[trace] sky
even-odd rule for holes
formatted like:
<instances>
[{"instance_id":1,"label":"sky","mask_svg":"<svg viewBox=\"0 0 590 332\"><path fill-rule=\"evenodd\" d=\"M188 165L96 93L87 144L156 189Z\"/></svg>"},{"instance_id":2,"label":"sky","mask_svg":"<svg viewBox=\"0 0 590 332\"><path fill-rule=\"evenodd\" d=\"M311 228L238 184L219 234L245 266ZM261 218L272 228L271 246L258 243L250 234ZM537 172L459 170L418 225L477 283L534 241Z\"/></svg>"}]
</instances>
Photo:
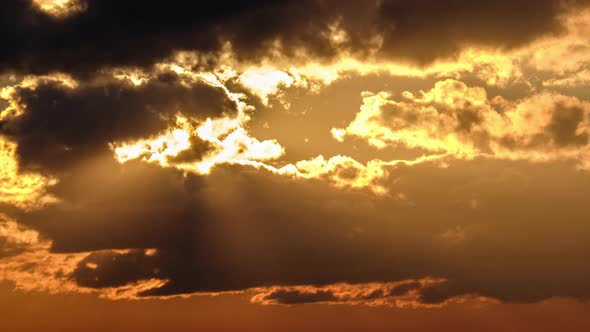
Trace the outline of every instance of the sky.
<instances>
[{"instance_id":1,"label":"sky","mask_svg":"<svg viewBox=\"0 0 590 332\"><path fill-rule=\"evenodd\" d=\"M349 0L285 0L217 1L206 5L195 1L7 0L0 3L0 166L0 331L193 331L217 329L221 331L586 331L590 330L590 203L590 0Z\"/></svg>"}]
</instances>

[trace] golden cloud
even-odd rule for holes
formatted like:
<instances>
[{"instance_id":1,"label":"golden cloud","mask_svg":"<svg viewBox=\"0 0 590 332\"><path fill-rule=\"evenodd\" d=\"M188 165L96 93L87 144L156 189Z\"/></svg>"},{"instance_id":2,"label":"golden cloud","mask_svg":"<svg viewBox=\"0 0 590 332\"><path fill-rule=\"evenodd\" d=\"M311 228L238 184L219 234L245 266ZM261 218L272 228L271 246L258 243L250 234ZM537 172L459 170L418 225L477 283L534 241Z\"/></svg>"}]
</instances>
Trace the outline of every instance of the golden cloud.
<instances>
[{"instance_id":1,"label":"golden cloud","mask_svg":"<svg viewBox=\"0 0 590 332\"><path fill-rule=\"evenodd\" d=\"M144 291L163 286L167 280L153 279L143 280L117 287L110 287L99 289L80 287L72 276L78 266L91 252L67 253L57 253L51 252L51 241L43 239L35 230L26 228L7 216L0 214L0 243L4 244L2 250L14 248L14 252L9 252L3 256L0 250L0 281L7 281L14 284L15 289L24 292L44 292L52 294L76 292L74 293L89 293L96 294L100 297L113 300L120 299L138 299L140 294ZM145 249L145 255L154 255L154 249ZM117 252L125 253L125 249Z\"/></svg>"},{"instance_id":2,"label":"golden cloud","mask_svg":"<svg viewBox=\"0 0 590 332\"><path fill-rule=\"evenodd\" d=\"M391 145L401 145L426 151L431 154L446 154L462 159L470 159L481 156L513 160L546 161L568 158L578 160L580 168L587 168L590 155L588 140L590 133L590 104L577 98L553 93L543 93L511 102L500 97L489 99L485 90L479 87L470 87L462 82L451 79L437 82L430 91L421 91L417 96L410 92L404 92L400 101L393 100L391 94L383 92L375 94L365 93L363 104L355 119L345 128L333 128L332 135L341 142L347 137L356 137L364 139L371 145L381 148Z\"/></svg>"},{"instance_id":3,"label":"golden cloud","mask_svg":"<svg viewBox=\"0 0 590 332\"><path fill-rule=\"evenodd\" d=\"M360 60L343 48L333 62L319 62L303 53L294 61L273 53L254 65L237 60L229 42L217 56L220 64L208 71L195 71L210 59L211 55L182 52L148 70L119 68L110 70L115 77L141 86L162 73L173 72L179 76L182 84L190 86L196 82L203 82L223 89L238 106L239 114L234 117L211 119L201 123L179 116L176 125L165 132L133 142L111 142L117 161L122 162L138 159L165 167L171 167L207 175L216 165L225 164L245 165L279 174L300 178L323 178L342 188L370 188L374 193L383 194L387 190L377 182L387 174L386 167L402 163L409 164L429 159L439 159L450 156L468 160L480 156L538 161L566 158L577 159L581 168L588 168L586 148L579 144L564 144L568 134L559 126L574 119L558 119L564 112L553 110L560 104L570 108L581 107L586 115L587 105L578 99L547 92L511 103L500 97L489 99L484 88L468 86L459 80L464 76L476 77L489 86L504 87L513 83L524 84L531 92L535 90L528 70L551 71L556 77L540 82L546 86L566 86L585 82L586 53L580 45L587 45L588 26L584 22L590 14L583 12L564 19L567 33L560 36L550 36L518 49L507 51L478 48L466 48L453 59L439 60L425 67L392 62L370 57ZM360 137L378 148L399 144L426 152L425 158L407 161L401 160L386 161L376 159L362 164L347 156L322 156L277 166L277 162L286 152L277 140L271 139L261 141L251 136L247 129L253 107L249 105L245 95L228 91L228 83L238 83L268 106L270 98L276 98L284 104L289 104L282 92L285 88L296 87L317 93L320 88L350 75L369 75L377 73L398 77L442 78L431 90L415 95L406 91L401 100L393 100L390 93L365 94L360 112L346 128L334 128L331 135L341 143L348 137ZM200 160L190 162L178 160L178 155L196 148L196 141L207 142L207 151ZM330 27L331 39L335 44L348 37L336 22ZM574 129L573 139L582 142L587 133L585 119ZM539 106L543 111L539 113L526 111Z\"/></svg>"},{"instance_id":4,"label":"golden cloud","mask_svg":"<svg viewBox=\"0 0 590 332\"><path fill-rule=\"evenodd\" d=\"M3 166L0 169L0 203L5 203L13 205L19 208L28 209L37 208L51 203L56 202L56 198L47 192L48 187L56 184L58 180L43 176L39 174L27 172L20 172L16 158L16 145L0 135L0 164Z\"/></svg>"},{"instance_id":5,"label":"golden cloud","mask_svg":"<svg viewBox=\"0 0 590 332\"><path fill-rule=\"evenodd\" d=\"M87 8L87 3L83 0L33 0L33 4L37 9L46 14L52 16L56 18L62 19L73 16L85 11Z\"/></svg>"},{"instance_id":6,"label":"golden cloud","mask_svg":"<svg viewBox=\"0 0 590 332\"><path fill-rule=\"evenodd\" d=\"M200 124L181 116L177 117L176 126L154 137L131 142L111 142L111 147L118 162L123 163L136 159L146 162L204 175L209 174L216 165L241 165L264 170L275 174L304 179L326 179L336 187L340 188L361 189L368 188L374 193L380 195L388 194L388 190L378 182L387 174L386 167L402 164L409 165L445 158L445 154L421 157L414 160L402 160L384 161L375 159L363 164L347 156L336 155L327 159L321 155L314 158L276 166L267 162L276 160L284 154L284 148L275 140L267 140L261 141L251 136L243 126L250 119L247 117L240 119L240 115L236 118L208 119ZM198 160L188 162L177 159L180 154L194 149L195 138L209 144L208 149Z\"/></svg>"}]
</instances>

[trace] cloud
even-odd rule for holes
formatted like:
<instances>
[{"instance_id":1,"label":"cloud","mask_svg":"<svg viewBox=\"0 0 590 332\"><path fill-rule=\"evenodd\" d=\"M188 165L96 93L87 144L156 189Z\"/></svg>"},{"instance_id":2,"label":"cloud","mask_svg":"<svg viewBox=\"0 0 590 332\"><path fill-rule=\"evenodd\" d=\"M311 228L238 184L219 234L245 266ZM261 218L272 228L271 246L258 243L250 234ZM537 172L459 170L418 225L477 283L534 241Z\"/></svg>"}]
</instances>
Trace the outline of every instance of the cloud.
<instances>
[{"instance_id":1,"label":"cloud","mask_svg":"<svg viewBox=\"0 0 590 332\"><path fill-rule=\"evenodd\" d=\"M144 280L157 279L158 272L155 266L154 257L157 255L157 251L142 250L134 249L136 250L118 251L96 251L91 253L78 263L76 269L72 272L72 277L79 286L94 288L119 287L128 285L139 280Z\"/></svg>"},{"instance_id":2,"label":"cloud","mask_svg":"<svg viewBox=\"0 0 590 332\"><path fill-rule=\"evenodd\" d=\"M20 171L16 155L16 144L0 136L0 163L3 167L0 171L0 203L9 204L13 205L19 208L28 209L49 204L56 201L56 197L48 194L48 187L56 184L57 179L46 177L40 174Z\"/></svg>"},{"instance_id":3,"label":"cloud","mask_svg":"<svg viewBox=\"0 0 590 332\"><path fill-rule=\"evenodd\" d=\"M454 302L477 301L491 301L488 299L464 294L456 297L443 291L447 282L443 279L424 278L419 280L409 280L387 283L349 284L335 284L323 286L297 286L285 287L279 286L251 290L257 293L251 298L251 302L266 305L288 305L318 303L377 306L386 306L402 308L428 308L437 307Z\"/></svg>"},{"instance_id":4,"label":"cloud","mask_svg":"<svg viewBox=\"0 0 590 332\"><path fill-rule=\"evenodd\" d=\"M5 49L0 58L0 71L13 70L35 73L62 71L86 75L97 68L127 66L148 66L172 55L175 51L186 50L204 53L220 51L225 43L230 43L240 59L252 60L278 53L291 57L304 53L330 59L343 51L364 55L378 51L384 58L394 58L422 63L457 54L462 48L472 45L496 48L512 48L523 45L539 37L558 33L563 30L562 15L587 3L583 0L571 1L539 0L535 7L536 15L528 15L530 4L526 1L497 1L492 4L477 4L467 1L419 1L391 0L344 4L339 1L285 1L261 0L247 3L229 0L206 6L174 0L165 4L136 1L122 3L114 0L50 1L10 0L3 3L1 30L5 32ZM502 24L498 24L497 18L502 16Z\"/></svg>"},{"instance_id":5,"label":"cloud","mask_svg":"<svg viewBox=\"0 0 590 332\"><path fill-rule=\"evenodd\" d=\"M590 111L590 104L577 98L553 93L543 93L518 100L510 102L500 97L489 99L485 89L478 87L470 87L459 81L450 79L437 82L430 91L420 91L418 95L407 91L402 93L401 101L392 100L391 94L384 92L375 94L365 93L361 110L346 128L333 128L332 133L337 140L342 141L347 137L356 137L365 139L370 144L378 148L382 148L394 144L425 151L430 154L446 154L461 158L471 159L478 156L506 159L522 159L532 161L544 161L566 158L577 160L580 168L585 168L588 162L588 138Z\"/></svg>"},{"instance_id":6,"label":"cloud","mask_svg":"<svg viewBox=\"0 0 590 332\"><path fill-rule=\"evenodd\" d=\"M0 279L11 282L21 291L42 291L54 294L72 292L96 294L101 297L113 300L124 299L137 299L157 293L159 289L165 289L170 280L160 278L171 271L159 270L170 258L153 249L101 250L89 252L67 253L55 253L50 251L50 242L41 238L36 231L24 227L3 215L0 227L0 238L3 248L0 257ZM350 284L342 283L323 286L284 286L245 288L238 292L248 294L254 293L251 302L264 305L318 303L381 306L392 306L404 308L435 307L449 303L471 299L482 301L486 299L464 294L454 295L448 292L447 281L443 279L424 278L419 280L407 280L385 283ZM223 289L214 292L208 291L199 292L202 295L212 295L231 292ZM171 293L161 297L171 297L179 294Z\"/></svg>"},{"instance_id":7,"label":"cloud","mask_svg":"<svg viewBox=\"0 0 590 332\"><path fill-rule=\"evenodd\" d=\"M124 275L128 277L130 269L121 269L124 265L118 265L115 274L102 271L99 265L93 265L102 258L113 258L113 262L133 263L128 257L138 257L139 250L119 251L115 250L98 252L56 253L50 251L51 242L43 237L36 231L22 225L5 215L0 215L0 281L6 281L14 284L15 289L26 292L46 292L51 294L74 293L92 293L106 299L135 299L144 291L156 287L160 287L166 282L155 278L147 279L141 279L141 275L135 275L127 282L121 282L116 286L100 288L96 287L105 276L111 279ZM91 280L87 280L89 273L83 269L101 272L94 275ZM153 256L151 250L140 251L147 257ZM117 257L128 258L117 261Z\"/></svg>"},{"instance_id":8,"label":"cloud","mask_svg":"<svg viewBox=\"0 0 590 332\"><path fill-rule=\"evenodd\" d=\"M0 257L0 280L14 283L16 289L27 291L45 291L51 293L57 293L71 291L76 291L80 288L68 278L78 262L85 254L81 253L62 255L54 255L49 253L50 242L40 236L38 232L22 225L5 215L0 215L0 242L2 246L2 251Z\"/></svg>"},{"instance_id":9,"label":"cloud","mask_svg":"<svg viewBox=\"0 0 590 332\"><path fill-rule=\"evenodd\" d=\"M215 120L209 119L197 126L188 122L186 118L178 117L175 126L155 137L124 143L110 143L116 159L121 163L137 160L203 175L209 174L214 167L225 164L246 166L289 177L326 180L337 188L356 189L368 189L376 195L387 195L389 191L378 182L387 175L387 168L401 164L411 165L419 163L436 161L445 155L418 158L411 160L397 160L385 161L374 159L363 164L348 156L336 155L327 159L322 155L309 159L276 166L277 162L271 163L284 155L284 148L275 140L260 141L249 134L244 128L250 118L242 113L236 118L222 118Z\"/></svg>"},{"instance_id":10,"label":"cloud","mask_svg":"<svg viewBox=\"0 0 590 332\"><path fill-rule=\"evenodd\" d=\"M0 223L0 276L22 290L95 293L110 299L158 298L227 292L255 292L252 302L264 304L332 303L426 308L469 299L495 299L508 302L532 302L560 296L588 299L588 212L586 200L590 186L588 175L575 168L590 169L588 155L590 107L584 96L563 86L584 81L584 48L572 47L585 42L569 12L559 1L540 1L537 15L529 15L525 1L495 1L494 6L457 1L382 1L371 3L261 1L254 3L222 2L208 9L192 10L195 4L98 1L85 1L85 9L59 18L30 7L30 2L6 2L18 12L0 23L29 39L25 46L10 38L0 60L0 68L17 71L0 94L8 106L0 114L1 162L0 210L14 218ZM316 97L315 109L302 102L289 104L303 95ZM568 54L577 55L570 61L557 61ZM550 46L557 43L564 52L554 52Z\"/></svg>"},{"instance_id":11,"label":"cloud","mask_svg":"<svg viewBox=\"0 0 590 332\"><path fill-rule=\"evenodd\" d=\"M384 36L384 48L387 54L416 59L427 62L443 54L455 54L467 45L483 45L495 48L510 48L524 44L542 35L560 32L563 27L559 15L564 12L566 2L556 1L539 1L535 10L535 18L527 14L530 9L530 3L525 0L488 3L478 3L467 1L404 1L393 0L382 2L380 6L378 28ZM568 3L572 5L586 4L583 0ZM501 16L502 24L497 21Z\"/></svg>"},{"instance_id":12,"label":"cloud","mask_svg":"<svg viewBox=\"0 0 590 332\"><path fill-rule=\"evenodd\" d=\"M143 85L135 86L124 81L107 77L88 82L75 82L70 86L55 78L40 78L32 84L22 84L12 87L7 95L14 109L21 110L14 115L5 117L0 123L0 133L18 144L16 150L21 167L26 168L40 168L44 170L57 170L86 157L109 150L108 142L134 139L156 133L168 127L177 114L203 119L237 113L237 105L229 98L224 90L203 81L193 82L189 87L182 84L176 74L163 74Z\"/></svg>"},{"instance_id":13,"label":"cloud","mask_svg":"<svg viewBox=\"0 0 590 332\"><path fill-rule=\"evenodd\" d=\"M13 256L26 250L29 246L38 242L38 233L31 230L24 230L15 222L11 220L5 215L0 215L0 258L3 258L7 256Z\"/></svg>"},{"instance_id":14,"label":"cloud","mask_svg":"<svg viewBox=\"0 0 590 332\"><path fill-rule=\"evenodd\" d=\"M441 304L448 299L470 295L520 302L536 301L556 296L588 297L583 288L588 272L585 263L585 201L574 197L586 197L588 178L566 166L555 169L533 164L517 164L511 161L455 161L446 169L426 163L396 168L388 182L408 197L412 204L354 192L334 190L324 183L291 179L265 172L252 172L240 165L218 167L207 176L184 175L177 171L143 163L118 164L110 158L100 160L90 160L84 167L71 170L71 176L62 179L53 192L59 194L60 202L43 208L16 214L20 223L33 228L52 241L51 253L65 258L70 253L84 253L68 271L77 286L101 293L147 280L161 280L156 286L144 288L132 297L161 297L246 290L258 287L399 282L410 279L441 278L448 280L446 287L424 290L420 303ZM440 246L438 235L458 225L463 229L478 228L456 246ZM457 200L468 202L476 191L482 204L478 209L459 209ZM558 171L561 185L535 179L548 179ZM568 215L569 223L557 222ZM391 288L393 293L402 293L402 289ZM42 258L27 256L32 262ZM545 195L550 188L554 195Z\"/></svg>"},{"instance_id":15,"label":"cloud","mask_svg":"<svg viewBox=\"0 0 590 332\"><path fill-rule=\"evenodd\" d=\"M84 12L87 8L87 3L83 0L33 0L32 4L36 9L40 11L56 18L64 18Z\"/></svg>"}]
</instances>

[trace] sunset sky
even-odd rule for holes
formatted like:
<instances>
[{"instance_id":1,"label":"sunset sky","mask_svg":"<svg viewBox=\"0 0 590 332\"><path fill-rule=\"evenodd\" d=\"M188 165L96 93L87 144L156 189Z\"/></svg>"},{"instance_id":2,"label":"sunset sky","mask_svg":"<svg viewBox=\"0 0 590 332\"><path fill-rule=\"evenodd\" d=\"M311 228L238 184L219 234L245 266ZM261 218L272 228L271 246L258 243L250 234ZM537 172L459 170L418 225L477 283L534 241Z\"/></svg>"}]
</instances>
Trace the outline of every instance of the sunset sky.
<instances>
[{"instance_id":1,"label":"sunset sky","mask_svg":"<svg viewBox=\"0 0 590 332\"><path fill-rule=\"evenodd\" d=\"M241 1L3 0L0 7L0 331L191 331L215 329L237 331L590 331L590 0L257 0Z\"/></svg>"}]
</instances>

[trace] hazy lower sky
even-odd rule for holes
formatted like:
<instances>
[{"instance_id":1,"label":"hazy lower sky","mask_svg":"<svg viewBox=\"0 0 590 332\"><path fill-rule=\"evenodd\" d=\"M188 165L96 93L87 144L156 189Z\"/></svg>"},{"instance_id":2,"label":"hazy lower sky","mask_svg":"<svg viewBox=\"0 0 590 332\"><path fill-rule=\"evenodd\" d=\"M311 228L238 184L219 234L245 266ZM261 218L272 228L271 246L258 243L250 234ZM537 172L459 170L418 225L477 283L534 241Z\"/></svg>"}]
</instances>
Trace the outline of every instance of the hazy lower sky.
<instances>
[{"instance_id":1,"label":"hazy lower sky","mask_svg":"<svg viewBox=\"0 0 590 332\"><path fill-rule=\"evenodd\" d=\"M590 0L491 1L433 0L286 0L220 1L205 5L192 1L6 0L0 6L0 29L3 37L0 70L0 331L61 331L68 329L107 331L233 330L240 331L589 331L590 327L590 203Z\"/></svg>"}]
</instances>

